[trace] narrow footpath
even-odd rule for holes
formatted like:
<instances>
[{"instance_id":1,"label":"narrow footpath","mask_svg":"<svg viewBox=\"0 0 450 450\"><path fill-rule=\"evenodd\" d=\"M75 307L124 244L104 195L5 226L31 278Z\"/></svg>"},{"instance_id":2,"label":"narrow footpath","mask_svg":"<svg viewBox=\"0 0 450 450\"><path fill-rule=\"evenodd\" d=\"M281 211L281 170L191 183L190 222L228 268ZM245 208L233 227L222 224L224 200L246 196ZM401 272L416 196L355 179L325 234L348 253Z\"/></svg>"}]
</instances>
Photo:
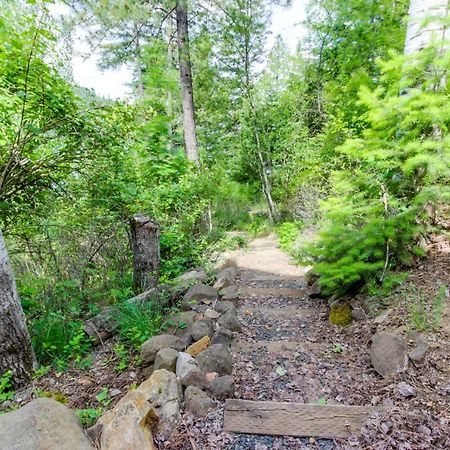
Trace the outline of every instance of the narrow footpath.
<instances>
[{"instance_id":1,"label":"narrow footpath","mask_svg":"<svg viewBox=\"0 0 450 450\"><path fill-rule=\"evenodd\" d=\"M277 237L271 236L252 240L247 248L230 254L230 258L239 268L238 285L243 296L238 306L242 330L233 342L232 349L237 399L263 401L280 401L298 403L357 405L374 405L381 399L372 398L370 392L381 382L370 368L367 352L361 350L370 343L371 334L359 325L358 329L336 327L328 322L326 304L319 300L309 298L304 274L306 269L295 265L291 258L279 248ZM223 404L204 419L185 418L179 431L178 448L198 450L223 449L235 450L296 449L333 449L342 447L333 440L249 435L223 432Z\"/></svg>"}]
</instances>

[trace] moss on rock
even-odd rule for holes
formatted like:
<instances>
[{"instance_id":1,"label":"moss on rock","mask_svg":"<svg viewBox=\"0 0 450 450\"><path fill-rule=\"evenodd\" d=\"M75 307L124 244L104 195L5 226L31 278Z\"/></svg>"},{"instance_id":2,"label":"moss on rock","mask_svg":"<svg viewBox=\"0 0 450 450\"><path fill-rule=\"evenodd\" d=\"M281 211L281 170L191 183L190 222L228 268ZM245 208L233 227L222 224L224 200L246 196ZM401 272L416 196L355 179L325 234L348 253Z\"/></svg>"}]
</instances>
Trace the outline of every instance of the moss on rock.
<instances>
[{"instance_id":1,"label":"moss on rock","mask_svg":"<svg viewBox=\"0 0 450 450\"><path fill-rule=\"evenodd\" d=\"M349 325L352 320L352 309L349 303L339 303L334 305L330 307L329 318L330 322L336 325L345 326Z\"/></svg>"}]
</instances>

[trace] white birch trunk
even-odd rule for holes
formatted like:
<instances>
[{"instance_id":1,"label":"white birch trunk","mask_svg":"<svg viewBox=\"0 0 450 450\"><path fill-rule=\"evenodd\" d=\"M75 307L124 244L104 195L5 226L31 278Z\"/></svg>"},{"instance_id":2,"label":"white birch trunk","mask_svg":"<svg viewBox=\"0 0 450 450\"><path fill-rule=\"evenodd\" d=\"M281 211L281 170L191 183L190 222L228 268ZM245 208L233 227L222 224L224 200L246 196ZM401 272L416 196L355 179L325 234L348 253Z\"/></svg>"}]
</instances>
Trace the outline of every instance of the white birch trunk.
<instances>
[{"instance_id":1,"label":"white birch trunk","mask_svg":"<svg viewBox=\"0 0 450 450\"><path fill-rule=\"evenodd\" d=\"M411 0L409 10L409 20L407 30L404 53L408 55L418 51L426 47L434 40L438 41L450 38L449 30L438 19L442 19L448 17L449 9L449 0ZM425 24L424 20L432 17L436 18L436 20L431 20Z\"/></svg>"}]
</instances>

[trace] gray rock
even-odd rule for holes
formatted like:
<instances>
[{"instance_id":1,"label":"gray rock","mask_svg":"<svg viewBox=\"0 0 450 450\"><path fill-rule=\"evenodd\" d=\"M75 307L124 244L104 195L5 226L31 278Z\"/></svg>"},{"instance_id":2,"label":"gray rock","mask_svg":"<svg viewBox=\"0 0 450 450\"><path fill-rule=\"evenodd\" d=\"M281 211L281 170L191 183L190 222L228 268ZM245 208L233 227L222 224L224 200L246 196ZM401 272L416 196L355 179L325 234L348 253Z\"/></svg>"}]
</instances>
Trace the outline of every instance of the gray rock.
<instances>
[{"instance_id":1,"label":"gray rock","mask_svg":"<svg viewBox=\"0 0 450 450\"><path fill-rule=\"evenodd\" d=\"M313 268L310 268L304 275L305 281L307 282L308 286L312 286L319 278L318 274L316 272L315 273Z\"/></svg>"},{"instance_id":2,"label":"gray rock","mask_svg":"<svg viewBox=\"0 0 450 450\"><path fill-rule=\"evenodd\" d=\"M365 320L367 316L366 315L363 309L359 307L355 307L357 308L352 309L351 315L354 320Z\"/></svg>"},{"instance_id":3,"label":"gray rock","mask_svg":"<svg viewBox=\"0 0 450 450\"><path fill-rule=\"evenodd\" d=\"M114 314L115 312L113 308L107 307L101 312L95 316L89 319L85 322L84 329L85 333L93 339L95 345L99 344L105 341L110 338L117 333L118 328L119 324L114 318Z\"/></svg>"},{"instance_id":4,"label":"gray rock","mask_svg":"<svg viewBox=\"0 0 450 450\"><path fill-rule=\"evenodd\" d=\"M406 342L402 337L396 334L387 332L378 332L373 336L370 354L373 367L379 374L385 378L393 377L398 372L405 369L407 364Z\"/></svg>"},{"instance_id":5,"label":"gray rock","mask_svg":"<svg viewBox=\"0 0 450 450\"><path fill-rule=\"evenodd\" d=\"M196 366L181 379L182 384L184 387L191 386L195 386L201 389L203 389L205 385L205 381L204 376L200 369Z\"/></svg>"},{"instance_id":6,"label":"gray rock","mask_svg":"<svg viewBox=\"0 0 450 450\"><path fill-rule=\"evenodd\" d=\"M216 399L223 399L230 398L234 397L235 390L235 386L234 379L231 375L226 375L224 376L218 377L212 380L208 385L208 389Z\"/></svg>"},{"instance_id":7,"label":"gray rock","mask_svg":"<svg viewBox=\"0 0 450 450\"><path fill-rule=\"evenodd\" d=\"M178 357L176 365L176 374L180 379L184 379L188 373L197 367L196 361L192 356L187 353L183 352L180 352L178 356Z\"/></svg>"},{"instance_id":8,"label":"gray rock","mask_svg":"<svg viewBox=\"0 0 450 450\"><path fill-rule=\"evenodd\" d=\"M405 382L400 382L397 386L397 391L401 396L406 398L410 397L414 397L418 394L415 388Z\"/></svg>"},{"instance_id":9,"label":"gray rock","mask_svg":"<svg viewBox=\"0 0 450 450\"><path fill-rule=\"evenodd\" d=\"M180 412L182 396L181 386L175 374L164 369L154 371L151 377L142 383L137 390L144 394L146 400L151 403L154 408L159 419L153 431L155 436L161 439L167 439L173 432L177 426L181 418Z\"/></svg>"},{"instance_id":10,"label":"gray rock","mask_svg":"<svg viewBox=\"0 0 450 450\"><path fill-rule=\"evenodd\" d=\"M224 313L221 316L217 321L218 325L227 329L231 331L239 332L242 329L236 313L231 310L229 310Z\"/></svg>"},{"instance_id":11,"label":"gray rock","mask_svg":"<svg viewBox=\"0 0 450 450\"><path fill-rule=\"evenodd\" d=\"M209 347L198 355L196 359L197 364L201 371L205 374L211 372L216 372L220 375L230 375L232 372L232 359L231 355L229 351L225 346L218 344L214 344Z\"/></svg>"},{"instance_id":12,"label":"gray rock","mask_svg":"<svg viewBox=\"0 0 450 450\"><path fill-rule=\"evenodd\" d=\"M219 294L221 297L223 301L227 301L236 302L240 299L240 292L237 287L233 286L228 286L220 291Z\"/></svg>"},{"instance_id":13,"label":"gray rock","mask_svg":"<svg viewBox=\"0 0 450 450\"><path fill-rule=\"evenodd\" d=\"M213 309L209 308L205 311L204 316L209 319L216 320L220 317L221 313Z\"/></svg>"},{"instance_id":14,"label":"gray rock","mask_svg":"<svg viewBox=\"0 0 450 450\"><path fill-rule=\"evenodd\" d=\"M416 346L410 351L409 356L410 359L413 363L417 367L421 366L425 364L429 347L428 343L425 340L420 333L415 332L413 336Z\"/></svg>"},{"instance_id":15,"label":"gray rock","mask_svg":"<svg viewBox=\"0 0 450 450\"><path fill-rule=\"evenodd\" d=\"M206 336L212 337L214 330L214 323L211 319L205 318L195 322L190 331L190 333L195 342Z\"/></svg>"},{"instance_id":16,"label":"gray rock","mask_svg":"<svg viewBox=\"0 0 450 450\"><path fill-rule=\"evenodd\" d=\"M191 311L184 311L176 314L170 317L166 324L170 326L166 329L166 334L174 334L178 336L182 336L189 332L190 327L194 324L197 319L199 315L198 312L190 310Z\"/></svg>"},{"instance_id":17,"label":"gray rock","mask_svg":"<svg viewBox=\"0 0 450 450\"><path fill-rule=\"evenodd\" d=\"M218 294L217 290L210 286L202 284L197 284L192 286L184 296L182 302L180 306L183 310L189 310L194 306L201 302L211 302L217 298Z\"/></svg>"},{"instance_id":18,"label":"gray rock","mask_svg":"<svg viewBox=\"0 0 450 450\"><path fill-rule=\"evenodd\" d=\"M208 411L216 406L215 401L210 398L207 394L197 387L193 386L187 386L185 393L185 409L193 414L198 417L205 417L208 413Z\"/></svg>"},{"instance_id":19,"label":"gray rock","mask_svg":"<svg viewBox=\"0 0 450 450\"><path fill-rule=\"evenodd\" d=\"M154 370L165 369L175 373L177 360L179 352L175 349L166 347L158 351L155 358L154 366Z\"/></svg>"},{"instance_id":20,"label":"gray rock","mask_svg":"<svg viewBox=\"0 0 450 450\"><path fill-rule=\"evenodd\" d=\"M145 341L141 348L141 356L143 368L149 366L155 361L156 355L161 348L172 348L176 350L181 351L184 349L183 344L179 337L169 334L162 334L164 335L155 336Z\"/></svg>"},{"instance_id":21,"label":"gray rock","mask_svg":"<svg viewBox=\"0 0 450 450\"><path fill-rule=\"evenodd\" d=\"M214 287L218 291L222 289L226 288L230 286L235 282L237 275L237 269L234 267L228 267L226 268L221 270L218 275L215 282Z\"/></svg>"},{"instance_id":22,"label":"gray rock","mask_svg":"<svg viewBox=\"0 0 450 450\"><path fill-rule=\"evenodd\" d=\"M387 321L389 317L392 312L392 309L388 309L384 311L373 320L373 323L378 325L381 324L382 324Z\"/></svg>"},{"instance_id":23,"label":"gray rock","mask_svg":"<svg viewBox=\"0 0 450 450\"><path fill-rule=\"evenodd\" d=\"M205 282L208 277L204 269L202 268L198 268L196 269L190 270L177 277L173 282L180 288L186 288L194 283Z\"/></svg>"},{"instance_id":24,"label":"gray rock","mask_svg":"<svg viewBox=\"0 0 450 450\"><path fill-rule=\"evenodd\" d=\"M233 337L233 333L229 330L225 328L219 326L213 335L211 343L214 344L219 344L223 345L228 348L231 346L232 341Z\"/></svg>"},{"instance_id":25,"label":"gray rock","mask_svg":"<svg viewBox=\"0 0 450 450\"><path fill-rule=\"evenodd\" d=\"M218 312L220 313L224 313L228 311L232 311L233 313L237 314L237 310L235 305L232 302L228 301L219 301L214 305L214 309Z\"/></svg>"},{"instance_id":26,"label":"gray rock","mask_svg":"<svg viewBox=\"0 0 450 450\"><path fill-rule=\"evenodd\" d=\"M0 416L0 450L38 450L42 449L55 450L93 450L94 448L80 426L78 419L70 409L55 400L47 398L38 398L19 409Z\"/></svg>"}]
</instances>

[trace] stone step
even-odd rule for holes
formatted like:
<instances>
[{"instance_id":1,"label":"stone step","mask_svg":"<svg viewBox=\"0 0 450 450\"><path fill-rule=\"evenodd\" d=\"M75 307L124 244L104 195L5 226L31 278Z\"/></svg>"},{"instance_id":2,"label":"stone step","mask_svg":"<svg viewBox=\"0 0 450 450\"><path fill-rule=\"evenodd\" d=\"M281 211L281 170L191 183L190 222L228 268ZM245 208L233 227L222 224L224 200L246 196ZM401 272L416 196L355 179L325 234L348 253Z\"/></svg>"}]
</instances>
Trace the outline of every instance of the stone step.
<instances>
[{"instance_id":1,"label":"stone step","mask_svg":"<svg viewBox=\"0 0 450 450\"><path fill-rule=\"evenodd\" d=\"M302 298L306 296L308 292L307 289L287 288L265 288L245 287L241 287L240 290L243 296L268 297L281 297Z\"/></svg>"},{"instance_id":2,"label":"stone step","mask_svg":"<svg viewBox=\"0 0 450 450\"><path fill-rule=\"evenodd\" d=\"M246 307L244 304L239 310L240 315L244 317L254 315L262 315L279 319L288 318L307 318L315 315L319 315L321 311L315 308L294 308L290 307L284 308L256 307Z\"/></svg>"},{"instance_id":3,"label":"stone step","mask_svg":"<svg viewBox=\"0 0 450 450\"><path fill-rule=\"evenodd\" d=\"M231 350L235 353L241 352L244 353L248 353L262 349L266 349L270 353L277 353L284 350L294 351L304 351L305 347L312 350L316 350L320 348L321 344L304 340L299 341L287 340L261 341L263 340L254 341L242 340L234 340L231 346Z\"/></svg>"}]
</instances>

